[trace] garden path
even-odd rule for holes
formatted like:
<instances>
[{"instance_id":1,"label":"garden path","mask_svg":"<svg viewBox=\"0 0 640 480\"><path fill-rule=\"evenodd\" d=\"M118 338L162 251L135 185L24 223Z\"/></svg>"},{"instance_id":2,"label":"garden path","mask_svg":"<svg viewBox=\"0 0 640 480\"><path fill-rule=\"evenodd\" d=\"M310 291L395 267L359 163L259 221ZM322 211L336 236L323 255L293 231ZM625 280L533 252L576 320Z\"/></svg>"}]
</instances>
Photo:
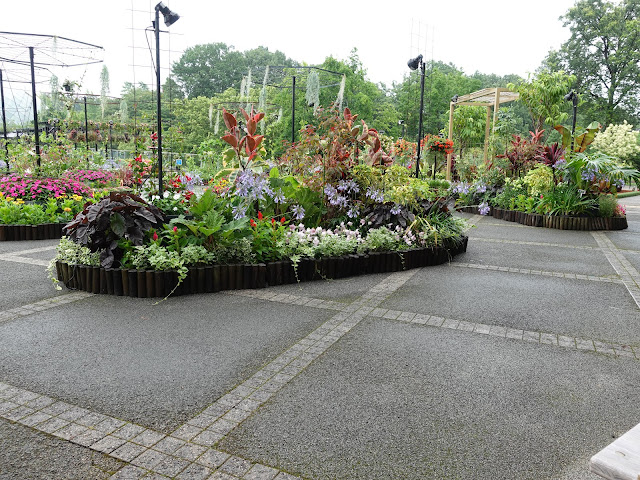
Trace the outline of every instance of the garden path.
<instances>
[{"instance_id":1,"label":"garden path","mask_svg":"<svg viewBox=\"0 0 640 480\"><path fill-rule=\"evenodd\" d=\"M392 479L597 479L587 471L590 457L640 421L640 328L640 197L627 198L629 229L618 232L568 232L530 227L467 214L477 226L470 233L469 250L446 265L390 274L207 295L171 298L157 305L154 300L53 291L43 273L56 241L0 243L0 478L135 479L139 478L220 479Z\"/></svg>"}]
</instances>

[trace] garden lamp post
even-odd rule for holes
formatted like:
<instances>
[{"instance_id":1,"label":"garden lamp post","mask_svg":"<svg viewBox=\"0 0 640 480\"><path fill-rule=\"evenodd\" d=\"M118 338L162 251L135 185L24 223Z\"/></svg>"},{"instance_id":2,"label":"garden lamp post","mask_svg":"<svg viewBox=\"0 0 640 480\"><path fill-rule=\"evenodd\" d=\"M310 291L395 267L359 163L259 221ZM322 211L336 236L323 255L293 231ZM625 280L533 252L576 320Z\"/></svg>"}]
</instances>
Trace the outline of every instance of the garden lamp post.
<instances>
[{"instance_id":1,"label":"garden lamp post","mask_svg":"<svg viewBox=\"0 0 640 480\"><path fill-rule=\"evenodd\" d=\"M114 122L112 121L114 120L110 120L109 123L109 132L110 150L110 154L111 160L113 163L113 136L112 131Z\"/></svg>"},{"instance_id":2,"label":"garden lamp post","mask_svg":"<svg viewBox=\"0 0 640 480\"><path fill-rule=\"evenodd\" d=\"M3 121L3 135L4 139L5 157L7 175L9 172L9 157L8 148L7 131L6 122L5 103L3 85L2 70L0 70L0 94L1 106Z\"/></svg>"},{"instance_id":3,"label":"garden lamp post","mask_svg":"<svg viewBox=\"0 0 640 480\"><path fill-rule=\"evenodd\" d=\"M162 157L162 128L161 105L160 53L159 38L159 14L162 13L164 18L164 24L168 27L177 21L180 17L161 2L155 6L155 18L153 25L155 33L156 51L156 72L157 94L157 144L158 166L158 182L159 196L162 197L163 193L163 180Z\"/></svg>"},{"instance_id":4,"label":"garden lamp post","mask_svg":"<svg viewBox=\"0 0 640 480\"><path fill-rule=\"evenodd\" d=\"M85 95L83 99L84 104L84 108L85 128L85 140L86 152L85 152L87 164L87 169L89 169L89 148L88 129L88 125L87 104L87 98Z\"/></svg>"},{"instance_id":5,"label":"garden lamp post","mask_svg":"<svg viewBox=\"0 0 640 480\"><path fill-rule=\"evenodd\" d=\"M578 101L578 96L573 89L563 98L567 101L572 101L573 107L573 112L572 129L571 134L572 138L571 143L570 152L573 153L574 147L575 132L576 124L577 111Z\"/></svg>"},{"instance_id":6,"label":"garden lamp post","mask_svg":"<svg viewBox=\"0 0 640 480\"><path fill-rule=\"evenodd\" d=\"M420 143L422 138L423 118L424 98L425 69L425 65L422 54L421 54L416 57L408 61L408 65L411 70L416 70L420 67L421 81L421 93L420 98L419 121L417 150L416 173L416 178L419 178L420 154L421 147Z\"/></svg>"}]
</instances>

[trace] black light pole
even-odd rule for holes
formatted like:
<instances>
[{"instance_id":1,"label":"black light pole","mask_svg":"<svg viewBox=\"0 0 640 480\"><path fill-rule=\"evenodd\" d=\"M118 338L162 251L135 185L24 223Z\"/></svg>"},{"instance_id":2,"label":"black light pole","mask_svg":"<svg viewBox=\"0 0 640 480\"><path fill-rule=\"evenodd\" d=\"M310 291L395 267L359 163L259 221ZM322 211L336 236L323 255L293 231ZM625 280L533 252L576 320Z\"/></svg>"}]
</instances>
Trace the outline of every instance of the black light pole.
<instances>
[{"instance_id":1,"label":"black light pole","mask_svg":"<svg viewBox=\"0 0 640 480\"><path fill-rule=\"evenodd\" d=\"M567 101L572 101L573 107L572 133L571 131L572 138L571 143L571 148L570 152L573 153L574 147L575 132L576 124L578 97L574 90L572 90L563 98Z\"/></svg>"},{"instance_id":2,"label":"black light pole","mask_svg":"<svg viewBox=\"0 0 640 480\"><path fill-rule=\"evenodd\" d=\"M89 150L88 129L88 125L87 104L87 100L86 95L83 100L84 104L85 129L85 142L86 150L85 155L86 153L87 168L89 168Z\"/></svg>"},{"instance_id":3,"label":"black light pole","mask_svg":"<svg viewBox=\"0 0 640 480\"><path fill-rule=\"evenodd\" d=\"M163 170L162 147L162 128L161 105L160 53L159 38L159 14L162 13L164 17L164 23L168 28L179 19L179 15L173 12L160 1L155 7L155 19L153 23L155 33L156 49L156 72L157 94L157 141L158 169L158 180L159 196L162 197L163 193Z\"/></svg>"},{"instance_id":4,"label":"black light pole","mask_svg":"<svg viewBox=\"0 0 640 480\"><path fill-rule=\"evenodd\" d=\"M114 124L113 120L110 120L109 123L109 130L110 150L110 156L113 163L113 137L112 132L113 124Z\"/></svg>"},{"instance_id":5,"label":"black light pole","mask_svg":"<svg viewBox=\"0 0 640 480\"><path fill-rule=\"evenodd\" d=\"M8 142L7 135L6 118L5 103L3 85L2 71L0 68L0 93L1 105L3 121L3 134L4 140L5 154L6 168L8 174L9 172L9 165Z\"/></svg>"},{"instance_id":6,"label":"black light pole","mask_svg":"<svg viewBox=\"0 0 640 480\"><path fill-rule=\"evenodd\" d=\"M40 170L41 162L41 155L39 135L38 121L37 108L37 102L35 80L34 53L34 47L29 47L30 59L31 76L32 92L33 114L34 124L35 144L37 159L37 163L38 171Z\"/></svg>"},{"instance_id":7,"label":"black light pole","mask_svg":"<svg viewBox=\"0 0 640 480\"><path fill-rule=\"evenodd\" d=\"M292 122L291 143L293 144L295 141L295 97L296 79L296 75L292 76Z\"/></svg>"},{"instance_id":8,"label":"black light pole","mask_svg":"<svg viewBox=\"0 0 640 480\"><path fill-rule=\"evenodd\" d=\"M399 120L398 123L402 128L402 133L400 138L404 139L405 133L405 124L404 120Z\"/></svg>"},{"instance_id":9,"label":"black light pole","mask_svg":"<svg viewBox=\"0 0 640 480\"><path fill-rule=\"evenodd\" d=\"M421 146L420 143L422 139L423 119L424 95L425 69L422 53L415 58L408 61L408 65L411 70L415 70L420 68L421 80L421 94L420 99L419 122L417 149L416 176L417 179L419 176L419 166L421 150Z\"/></svg>"}]
</instances>

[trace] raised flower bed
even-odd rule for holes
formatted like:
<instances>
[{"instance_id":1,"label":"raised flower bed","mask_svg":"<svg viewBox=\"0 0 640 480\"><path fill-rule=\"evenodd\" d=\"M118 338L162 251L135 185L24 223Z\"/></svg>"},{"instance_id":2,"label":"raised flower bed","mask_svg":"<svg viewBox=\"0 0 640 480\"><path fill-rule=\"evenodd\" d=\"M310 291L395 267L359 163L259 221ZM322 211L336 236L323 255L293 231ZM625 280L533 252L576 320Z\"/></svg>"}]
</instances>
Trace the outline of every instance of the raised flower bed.
<instances>
[{"instance_id":1,"label":"raised flower bed","mask_svg":"<svg viewBox=\"0 0 640 480\"><path fill-rule=\"evenodd\" d=\"M66 223L43 223L45 224L29 225L8 225L0 224L0 241L42 240L51 239L58 239L62 237L62 229Z\"/></svg>"},{"instance_id":2,"label":"raised flower bed","mask_svg":"<svg viewBox=\"0 0 640 480\"><path fill-rule=\"evenodd\" d=\"M601 217L573 216L563 215L544 215L512 210L507 210L495 207L492 207L489 214L497 219L519 223L527 226L551 228L565 230L579 230L583 231L606 230L622 230L628 228L627 216ZM477 206L460 207L460 211L477 214L479 210Z\"/></svg>"},{"instance_id":3,"label":"raised flower bed","mask_svg":"<svg viewBox=\"0 0 640 480\"><path fill-rule=\"evenodd\" d=\"M301 259L296 265L291 259L255 264L231 264L190 267L184 281L180 282L177 270L143 270L80 265L71 265L61 261L56 262L56 273L58 280L68 288L82 290L92 293L144 298L218 292L228 290L264 288L270 286L324 279L336 279L372 273L384 273L442 264L467 249L468 237L464 237L459 244L446 247L418 248L401 251L374 252L316 259Z\"/></svg>"}]
</instances>

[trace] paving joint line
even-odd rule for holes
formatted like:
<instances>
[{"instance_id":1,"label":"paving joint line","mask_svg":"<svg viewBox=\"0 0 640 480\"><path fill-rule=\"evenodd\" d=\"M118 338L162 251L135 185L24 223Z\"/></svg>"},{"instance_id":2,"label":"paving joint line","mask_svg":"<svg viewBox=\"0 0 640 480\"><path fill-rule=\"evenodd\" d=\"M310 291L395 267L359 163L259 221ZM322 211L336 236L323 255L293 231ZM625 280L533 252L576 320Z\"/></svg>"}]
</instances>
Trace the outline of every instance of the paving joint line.
<instances>
[{"instance_id":1,"label":"paving joint line","mask_svg":"<svg viewBox=\"0 0 640 480\"><path fill-rule=\"evenodd\" d=\"M28 258L30 257L25 257L14 255L0 255L0 261L6 261L18 263L28 264L47 267L49 266L50 261Z\"/></svg>"},{"instance_id":2,"label":"paving joint line","mask_svg":"<svg viewBox=\"0 0 640 480\"><path fill-rule=\"evenodd\" d=\"M561 278L583 280L598 282L621 284L624 284L623 279L604 276L596 276L563 272L546 271L526 269L511 267L507 267L470 263L465 263L453 261L449 265L453 267L467 268L515 273L530 275L537 275Z\"/></svg>"},{"instance_id":3,"label":"paving joint line","mask_svg":"<svg viewBox=\"0 0 640 480\"><path fill-rule=\"evenodd\" d=\"M620 277L624 285L638 307L640 308L640 274L635 268L625 257L608 237L603 232L590 232L600 247L608 261Z\"/></svg>"},{"instance_id":4,"label":"paving joint line","mask_svg":"<svg viewBox=\"0 0 640 480\"><path fill-rule=\"evenodd\" d=\"M87 298L93 296L91 293L79 291L68 293L52 297L29 304L24 305L0 312L0 324L1 324L42 311Z\"/></svg>"},{"instance_id":5,"label":"paving joint line","mask_svg":"<svg viewBox=\"0 0 640 480\"><path fill-rule=\"evenodd\" d=\"M474 242L478 241L483 242L496 243L537 246L554 247L568 248L582 250L601 250L601 248L592 246L582 245L576 245L542 242L524 241L512 240L500 239L481 237L474 237L469 238Z\"/></svg>"},{"instance_id":6,"label":"paving joint line","mask_svg":"<svg viewBox=\"0 0 640 480\"><path fill-rule=\"evenodd\" d=\"M631 358L640 361L640 348L635 348L629 345L571 336L547 332L526 330L497 325L478 323L406 311L392 310L377 308L371 312L369 316L418 325L456 330L479 334L549 345L577 350L589 351L609 356Z\"/></svg>"}]
</instances>

